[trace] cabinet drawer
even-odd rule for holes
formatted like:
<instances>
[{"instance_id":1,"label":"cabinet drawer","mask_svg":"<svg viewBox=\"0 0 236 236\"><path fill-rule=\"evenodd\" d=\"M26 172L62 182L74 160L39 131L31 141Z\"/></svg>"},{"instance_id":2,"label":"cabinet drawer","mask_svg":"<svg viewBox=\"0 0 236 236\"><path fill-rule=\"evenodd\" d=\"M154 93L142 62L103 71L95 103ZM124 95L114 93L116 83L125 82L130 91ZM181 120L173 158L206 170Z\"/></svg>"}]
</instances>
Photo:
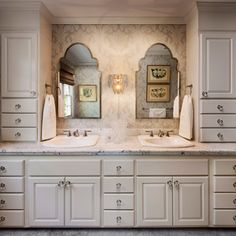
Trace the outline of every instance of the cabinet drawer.
<instances>
[{"instance_id":1,"label":"cabinet drawer","mask_svg":"<svg viewBox=\"0 0 236 236\"><path fill-rule=\"evenodd\" d=\"M182 175L180 176L187 175L208 175L208 160L179 160L173 159L171 160L137 160L137 175L142 176L140 175L147 176L169 175Z\"/></svg>"},{"instance_id":2,"label":"cabinet drawer","mask_svg":"<svg viewBox=\"0 0 236 236\"><path fill-rule=\"evenodd\" d=\"M104 192L133 192L134 190L134 181L133 177L105 177L103 181L103 184Z\"/></svg>"},{"instance_id":3,"label":"cabinet drawer","mask_svg":"<svg viewBox=\"0 0 236 236\"><path fill-rule=\"evenodd\" d=\"M2 140L5 141L36 141L37 139L37 129L35 128L2 128L1 130L2 136Z\"/></svg>"},{"instance_id":4,"label":"cabinet drawer","mask_svg":"<svg viewBox=\"0 0 236 236\"><path fill-rule=\"evenodd\" d=\"M209 128L214 127L218 128L231 127L236 127L236 115L230 115L226 114L222 115L218 114L220 115L201 115L200 118L200 127L203 128Z\"/></svg>"},{"instance_id":5,"label":"cabinet drawer","mask_svg":"<svg viewBox=\"0 0 236 236\"><path fill-rule=\"evenodd\" d=\"M221 226L236 226L236 210L214 210L214 225Z\"/></svg>"},{"instance_id":6,"label":"cabinet drawer","mask_svg":"<svg viewBox=\"0 0 236 236\"><path fill-rule=\"evenodd\" d=\"M214 175L236 175L236 159L231 159L233 160L215 160L214 163Z\"/></svg>"},{"instance_id":7,"label":"cabinet drawer","mask_svg":"<svg viewBox=\"0 0 236 236\"><path fill-rule=\"evenodd\" d=\"M134 224L134 215L133 211L104 211L104 226L117 227L126 227L133 226Z\"/></svg>"},{"instance_id":8,"label":"cabinet drawer","mask_svg":"<svg viewBox=\"0 0 236 236\"><path fill-rule=\"evenodd\" d=\"M22 177L1 177L0 180L0 193L17 193L24 192L24 178Z\"/></svg>"},{"instance_id":9,"label":"cabinet drawer","mask_svg":"<svg viewBox=\"0 0 236 236\"><path fill-rule=\"evenodd\" d=\"M231 209L232 207L232 209L236 208L236 193L214 193L214 208L226 208Z\"/></svg>"},{"instance_id":10,"label":"cabinet drawer","mask_svg":"<svg viewBox=\"0 0 236 236\"><path fill-rule=\"evenodd\" d=\"M229 114L236 113L236 100L220 100L216 99L218 100L201 100L200 103L200 113L203 114L208 114L212 113L221 114Z\"/></svg>"},{"instance_id":11,"label":"cabinet drawer","mask_svg":"<svg viewBox=\"0 0 236 236\"><path fill-rule=\"evenodd\" d=\"M2 127L36 127L37 125L37 115L35 114L2 114Z\"/></svg>"},{"instance_id":12,"label":"cabinet drawer","mask_svg":"<svg viewBox=\"0 0 236 236\"><path fill-rule=\"evenodd\" d=\"M51 176L59 176L63 175L74 176L99 176L100 174L100 160L49 160L45 161L39 160L31 160L33 161L29 161L29 175L34 176L42 176L46 175Z\"/></svg>"},{"instance_id":13,"label":"cabinet drawer","mask_svg":"<svg viewBox=\"0 0 236 236\"><path fill-rule=\"evenodd\" d=\"M2 99L2 112L11 113L36 113L37 111L37 100L35 99Z\"/></svg>"},{"instance_id":14,"label":"cabinet drawer","mask_svg":"<svg viewBox=\"0 0 236 236\"><path fill-rule=\"evenodd\" d=\"M104 175L133 175L134 170L133 165L133 160L104 160Z\"/></svg>"},{"instance_id":15,"label":"cabinet drawer","mask_svg":"<svg viewBox=\"0 0 236 236\"><path fill-rule=\"evenodd\" d=\"M0 160L0 176L20 176L24 175L24 161L22 160Z\"/></svg>"},{"instance_id":16,"label":"cabinet drawer","mask_svg":"<svg viewBox=\"0 0 236 236\"><path fill-rule=\"evenodd\" d=\"M0 194L0 210L17 210L24 209L24 194Z\"/></svg>"},{"instance_id":17,"label":"cabinet drawer","mask_svg":"<svg viewBox=\"0 0 236 236\"><path fill-rule=\"evenodd\" d=\"M200 140L203 142L236 142L236 128L227 129L223 129L215 128L217 129L211 128L203 128L201 129L200 130Z\"/></svg>"},{"instance_id":18,"label":"cabinet drawer","mask_svg":"<svg viewBox=\"0 0 236 236\"><path fill-rule=\"evenodd\" d=\"M133 194L104 194L104 209L108 209L106 210L113 209L130 209L130 210L134 209L134 198Z\"/></svg>"},{"instance_id":19,"label":"cabinet drawer","mask_svg":"<svg viewBox=\"0 0 236 236\"><path fill-rule=\"evenodd\" d=\"M2 219L0 223L0 228L3 227L13 227L13 226L17 227L24 226L24 211L20 210L13 210L9 211L5 210L1 210L0 213L0 219Z\"/></svg>"},{"instance_id":20,"label":"cabinet drawer","mask_svg":"<svg viewBox=\"0 0 236 236\"><path fill-rule=\"evenodd\" d=\"M236 192L236 177L214 177L214 191L217 192Z\"/></svg>"}]
</instances>

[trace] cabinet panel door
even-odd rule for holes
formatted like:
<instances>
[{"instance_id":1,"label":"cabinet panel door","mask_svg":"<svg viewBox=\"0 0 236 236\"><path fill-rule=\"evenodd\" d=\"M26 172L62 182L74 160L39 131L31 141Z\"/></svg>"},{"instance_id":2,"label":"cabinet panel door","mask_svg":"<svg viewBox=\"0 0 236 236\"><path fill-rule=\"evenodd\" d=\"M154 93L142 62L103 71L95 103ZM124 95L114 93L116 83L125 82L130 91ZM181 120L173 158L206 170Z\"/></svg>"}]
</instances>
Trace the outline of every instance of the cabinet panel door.
<instances>
[{"instance_id":1,"label":"cabinet panel door","mask_svg":"<svg viewBox=\"0 0 236 236\"><path fill-rule=\"evenodd\" d=\"M212 98L236 98L236 69L235 65L236 61L236 45L235 47L236 39L236 34L232 33L222 32L209 32L201 34L201 65L200 69L201 77L201 97L204 98L202 92L208 92L207 97Z\"/></svg>"},{"instance_id":2,"label":"cabinet panel door","mask_svg":"<svg viewBox=\"0 0 236 236\"><path fill-rule=\"evenodd\" d=\"M172 187L168 185L168 181L172 181L172 177L138 177L137 180L137 226L168 226L172 225Z\"/></svg>"},{"instance_id":3,"label":"cabinet panel door","mask_svg":"<svg viewBox=\"0 0 236 236\"><path fill-rule=\"evenodd\" d=\"M36 97L37 81L37 33L12 33L3 33L2 36L2 97Z\"/></svg>"},{"instance_id":4,"label":"cabinet panel door","mask_svg":"<svg viewBox=\"0 0 236 236\"><path fill-rule=\"evenodd\" d=\"M64 186L58 186L58 184L62 179L58 177L36 177L34 178L29 178L29 222L30 226L64 226Z\"/></svg>"},{"instance_id":5,"label":"cabinet panel door","mask_svg":"<svg viewBox=\"0 0 236 236\"><path fill-rule=\"evenodd\" d=\"M68 185L66 185L65 196L65 224L71 226L79 226L83 227L94 226L100 226L100 177L71 177L65 179L71 183Z\"/></svg>"},{"instance_id":6,"label":"cabinet panel door","mask_svg":"<svg viewBox=\"0 0 236 236\"><path fill-rule=\"evenodd\" d=\"M174 185L173 190L173 215L174 225L179 226L208 226L208 177L174 177L173 180Z\"/></svg>"}]
</instances>

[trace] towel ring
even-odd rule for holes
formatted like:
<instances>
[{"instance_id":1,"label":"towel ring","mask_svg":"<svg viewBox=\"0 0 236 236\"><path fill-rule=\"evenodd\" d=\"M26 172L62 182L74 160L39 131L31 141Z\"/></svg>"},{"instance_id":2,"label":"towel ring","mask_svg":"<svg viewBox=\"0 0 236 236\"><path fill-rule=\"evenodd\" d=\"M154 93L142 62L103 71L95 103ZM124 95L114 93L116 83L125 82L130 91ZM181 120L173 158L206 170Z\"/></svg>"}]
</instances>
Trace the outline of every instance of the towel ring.
<instances>
[{"instance_id":1,"label":"towel ring","mask_svg":"<svg viewBox=\"0 0 236 236\"><path fill-rule=\"evenodd\" d=\"M52 94L52 86L46 83L45 85L46 93L47 94Z\"/></svg>"},{"instance_id":2,"label":"towel ring","mask_svg":"<svg viewBox=\"0 0 236 236\"><path fill-rule=\"evenodd\" d=\"M192 95L192 91L193 85L191 84L189 85L188 85L185 87L190 89L189 90L190 95Z\"/></svg>"}]
</instances>

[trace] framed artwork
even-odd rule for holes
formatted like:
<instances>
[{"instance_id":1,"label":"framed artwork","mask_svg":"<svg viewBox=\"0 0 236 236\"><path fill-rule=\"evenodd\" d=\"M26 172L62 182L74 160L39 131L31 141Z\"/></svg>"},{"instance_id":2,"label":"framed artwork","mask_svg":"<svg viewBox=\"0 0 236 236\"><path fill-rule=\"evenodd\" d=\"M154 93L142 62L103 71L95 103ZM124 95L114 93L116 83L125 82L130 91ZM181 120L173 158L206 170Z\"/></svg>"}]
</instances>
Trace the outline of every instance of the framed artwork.
<instances>
[{"instance_id":1,"label":"framed artwork","mask_svg":"<svg viewBox=\"0 0 236 236\"><path fill-rule=\"evenodd\" d=\"M147 83L169 83L170 81L170 66L166 65L148 65L147 68Z\"/></svg>"},{"instance_id":2,"label":"framed artwork","mask_svg":"<svg viewBox=\"0 0 236 236\"><path fill-rule=\"evenodd\" d=\"M157 84L159 85L153 84L149 84L148 83L146 93L147 91L146 98L147 102L169 102L170 98L170 92L169 94L170 87L169 85L165 85Z\"/></svg>"},{"instance_id":3,"label":"framed artwork","mask_svg":"<svg viewBox=\"0 0 236 236\"><path fill-rule=\"evenodd\" d=\"M97 86L95 85L79 85L79 101L82 102L96 102L97 100Z\"/></svg>"}]
</instances>

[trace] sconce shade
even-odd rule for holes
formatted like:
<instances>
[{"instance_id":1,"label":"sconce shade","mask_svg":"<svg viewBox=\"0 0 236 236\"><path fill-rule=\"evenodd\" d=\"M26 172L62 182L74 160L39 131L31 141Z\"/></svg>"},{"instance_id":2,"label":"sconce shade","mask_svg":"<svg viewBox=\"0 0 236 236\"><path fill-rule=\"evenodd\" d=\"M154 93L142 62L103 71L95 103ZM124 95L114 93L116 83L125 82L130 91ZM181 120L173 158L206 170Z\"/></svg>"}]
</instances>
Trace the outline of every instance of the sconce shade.
<instances>
[{"instance_id":1,"label":"sconce shade","mask_svg":"<svg viewBox=\"0 0 236 236\"><path fill-rule=\"evenodd\" d=\"M127 87L127 75L119 74L113 74L111 75L110 75L108 83L109 87L112 87L113 91L115 94L119 94L123 93L125 87Z\"/></svg>"}]
</instances>

